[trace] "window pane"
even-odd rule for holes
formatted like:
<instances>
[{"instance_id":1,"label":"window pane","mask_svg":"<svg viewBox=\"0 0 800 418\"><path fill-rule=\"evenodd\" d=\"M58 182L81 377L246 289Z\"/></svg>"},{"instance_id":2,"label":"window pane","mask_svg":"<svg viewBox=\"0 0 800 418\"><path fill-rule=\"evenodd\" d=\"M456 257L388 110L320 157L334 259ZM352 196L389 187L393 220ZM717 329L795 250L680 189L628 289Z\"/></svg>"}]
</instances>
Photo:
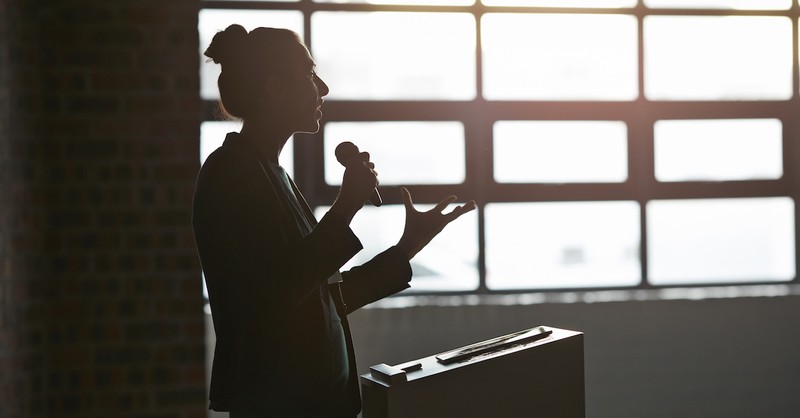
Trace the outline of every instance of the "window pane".
<instances>
[{"instance_id":1,"label":"window pane","mask_svg":"<svg viewBox=\"0 0 800 418\"><path fill-rule=\"evenodd\" d=\"M648 275L652 284L662 285L751 281L780 281L793 279L795 274L794 207L792 199L785 197L766 198L713 199L691 200L667 200L651 201L647 205L648 263Z\"/></svg>"},{"instance_id":2,"label":"window pane","mask_svg":"<svg viewBox=\"0 0 800 418\"><path fill-rule=\"evenodd\" d=\"M671 120L657 121L655 125L655 173L658 181L718 181L778 179L782 176L782 125L778 119L751 119L749 120Z\"/></svg>"},{"instance_id":3,"label":"window pane","mask_svg":"<svg viewBox=\"0 0 800 418\"><path fill-rule=\"evenodd\" d=\"M491 289L560 288L616 286L629 286L638 284L641 279L641 267L639 257L640 232L639 207L637 202L558 202L536 203L499 203L486 205L486 252L487 286Z\"/></svg>"},{"instance_id":4,"label":"window pane","mask_svg":"<svg viewBox=\"0 0 800 418\"><path fill-rule=\"evenodd\" d=\"M474 16L464 13L339 12L317 12L312 15L312 43L313 53L321 75L330 87L329 99L400 100L434 99L451 100L467 100L475 97L476 49Z\"/></svg>"},{"instance_id":5,"label":"window pane","mask_svg":"<svg viewBox=\"0 0 800 418\"><path fill-rule=\"evenodd\" d=\"M494 124L494 176L496 181L520 183L624 182L627 178L627 130L624 122L606 121L500 121Z\"/></svg>"},{"instance_id":6,"label":"window pane","mask_svg":"<svg viewBox=\"0 0 800 418\"><path fill-rule=\"evenodd\" d=\"M698 9L716 9L749 10L783 10L791 8L791 0L644 0L644 4L648 7L655 8L675 8Z\"/></svg>"},{"instance_id":7,"label":"window pane","mask_svg":"<svg viewBox=\"0 0 800 418\"><path fill-rule=\"evenodd\" d=\"M463 215L450 224L411 260L411 266L414 274L410 289L405 292L426 291L464 291L477 289L479 281L477 266L477 211L472 211ZM402 205L384 205L379 208L368 206L361 209L350 225L362 243L365 249L360 252L344 266L343 271L362 264L389 247L396 244L403 231L405 213ZM316 217L321 218L329 208L321 207L315 210ZM429 210L433 205L414 204L418 210ZM412 197L415 191L411 188Z\"/></svg>"},{"instance_id":8,"label":"window pane","mask_svg":"<svg viewBox=\"0 0 800 418\"><path fill-rule=\"evenodd\" d=\"M657 100L775 100L790 99L792 92L792 33L791 20L783 17L700 16L647 16L645 20L645 89L647 98Z\"/></svg>"},{"instance_id":9,"label":"window pane","mask_svg":"<svg viewBox=\"0 0 800 418\"><path fill-rule=\"evenodd\" d=\"M277 11L243 10L204 9L199 12L198 23L200 50L200 91L202 99L211 100L216 100L220 98L217 86L217 80L221 70L221 66L212 62L207 62L207 57L202 55L217 32L225 30L231 24L239 24L249 31L257 27L274 27L290 29L303 36L303 16L301 11Z\"/></svg>"},{"instance_id":10,"label":"window pane","mask_svg":"<svg viewBox=\"0 0 800 418\"><path fill-rule=\"evenodd\" d=\"M459 184L465 180L464 126L459 122L330 122L324 126L325 170L325 179L328 184L341 185L344 168L335 158L335 147L343 141L353 142L360 150L369 152L378 172L380 184L386 185L433 184Z\"/></svg>"},{"instance_id":11,"label":"window pane","mask_svg":"<svg viewBox=\"0 0 800 418\"><path fill-rule=\"evenodd\" d=\"M393 5L470 5L474 4L475 0L314 0L315 2L320 3L354 4L370 4Z\"/></svg>"},{"instance_id":12,"label":"window pane","mask_svg":"<svg viewBox=\"0 0 800 418\"><path fill-rule=\"evenodd\" d=\"M621 15L541 14L494 14L485 14L482 21L482 42L484 74L483 85L485 98L492 100L634 100L638 95L637 57L637 24L636 17Z\"/></svg>"},{"instance_id":13,"label":"window pane","mask_svg":"<svg viewBox=\"0 0 800 418\"><path fill-rule=\"evenodd\" d=\"M580 7L603 8L612 8L633 7L637 5L637 0L482 0L483 5L496 6L518 6L553 7Z\"/></svg>"},{"instance_id":14,"label":"window pane","mask_svg":"<svg viewBox=\"0 0 800 418\"><path fill-rule=\"evenodd\" d=\"M224 121L220 122L204 122L201 124L200 139L200 163L203 164L208 156L224 142L226 135L230 132L238 132L241 127L241 122ZM286 171L292 177L294 172L293 165L293 137L289 139L282 152L279 159L279 163Z\"/></svg>"}]
</instances>

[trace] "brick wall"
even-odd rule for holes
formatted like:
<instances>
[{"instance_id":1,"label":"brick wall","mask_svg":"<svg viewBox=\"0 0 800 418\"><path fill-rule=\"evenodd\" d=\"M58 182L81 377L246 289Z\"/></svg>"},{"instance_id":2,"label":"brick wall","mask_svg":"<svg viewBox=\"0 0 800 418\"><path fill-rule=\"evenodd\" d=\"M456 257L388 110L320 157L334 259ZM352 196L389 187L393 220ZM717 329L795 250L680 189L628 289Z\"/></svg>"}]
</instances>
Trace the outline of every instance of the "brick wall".
<instances>
[{"instance_id":1,"label":"brick wall","mask_svg":"<svg viewBox=\"0 0 800 418\"><path fill-rule=\"evenodd\" d=\"M31 302L27 297L28 291L34 284L36 264L34 257L42 248L35 225L41 224L42 208L34 203L41 200L41 188L36 179L41 171L35 158L25 158L34 151L35 143L23 139L36 137L36 116L24 109L31 106L28 99L37 88L36 67L23 45L31 42L31 30L16 19L16 14L11 12L11 6L0 2L0 371L0 417L24 417L22 399L27 396L33 374L41 371L40 361L35 361L38 349L26 344L33 326Z\"/></svg>"},{"instance_id":2,"label":"brick wall","mask_svg":"<svg viewBox=\"0 0 800 418\"><path fill-rule=\"evenodd\" d=\"M33 2L26 0L0 0L0 371L0 417L205 417L204 325L201 280L190 228L191 195L198 166L199 122L197 20L198 0L73 0L66 2Z\"/></svg>"}]
</instances>

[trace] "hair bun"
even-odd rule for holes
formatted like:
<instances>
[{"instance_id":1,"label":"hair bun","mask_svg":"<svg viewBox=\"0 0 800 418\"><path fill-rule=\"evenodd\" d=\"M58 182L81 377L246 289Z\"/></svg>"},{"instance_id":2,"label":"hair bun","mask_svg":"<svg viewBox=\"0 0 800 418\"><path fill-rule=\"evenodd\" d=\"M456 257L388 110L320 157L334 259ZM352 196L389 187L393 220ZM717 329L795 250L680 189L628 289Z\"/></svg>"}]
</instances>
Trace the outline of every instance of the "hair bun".
<instances>
[{"instance_id":1,"label":"hair bun","mask_svg":"<svg viewBox=\"0 0 800 418\"><path fill-rule=\"evenodd\" d=\"M245 49L248 32L244 27L238 24L232 24L223 31L217 32L214 36L211 43L204 53L204 55L210 58L215 63L224 65L233 61L239 61L247 55Z\"/></svg>"}]
</instances>

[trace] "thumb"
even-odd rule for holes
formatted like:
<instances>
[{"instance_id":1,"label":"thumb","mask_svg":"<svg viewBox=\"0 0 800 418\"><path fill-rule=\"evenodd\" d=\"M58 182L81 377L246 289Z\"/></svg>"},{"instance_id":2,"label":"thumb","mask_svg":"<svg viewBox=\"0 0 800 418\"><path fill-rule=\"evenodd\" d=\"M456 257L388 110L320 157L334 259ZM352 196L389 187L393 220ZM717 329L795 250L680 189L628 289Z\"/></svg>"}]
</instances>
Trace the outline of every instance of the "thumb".
<instances>
[{"instance_id":1,"label":"thumb","mask_svg":"<svg viewBox=\"0 0 800 418\"><path fill-rule=\"evenodd\" d=\"M413 204L412 199L410 193L407 188L403 187L401 187L401 193L403 202L407 210L413 208Z\"/></svg>"}]
</instances>

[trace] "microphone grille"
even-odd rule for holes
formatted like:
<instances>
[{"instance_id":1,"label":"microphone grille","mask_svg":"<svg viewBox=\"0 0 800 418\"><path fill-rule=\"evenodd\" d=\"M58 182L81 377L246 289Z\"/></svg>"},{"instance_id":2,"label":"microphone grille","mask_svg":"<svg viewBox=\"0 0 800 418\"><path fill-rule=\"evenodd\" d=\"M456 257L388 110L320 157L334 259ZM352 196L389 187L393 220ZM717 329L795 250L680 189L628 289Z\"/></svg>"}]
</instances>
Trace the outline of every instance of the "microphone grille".
<instances>
[{"instance_id":1,"label":"microphone grille","mask_svg":"<svg viewBox=\"0 0 800 418\"><path fill-rule=\"evenodd\" d=\"M335 150L335 154L337 161L344 165L345 165L348 160L359 153L357 146L351 142L346 141L341 143L337 146Z\"/></svg>"}]
</instances>

